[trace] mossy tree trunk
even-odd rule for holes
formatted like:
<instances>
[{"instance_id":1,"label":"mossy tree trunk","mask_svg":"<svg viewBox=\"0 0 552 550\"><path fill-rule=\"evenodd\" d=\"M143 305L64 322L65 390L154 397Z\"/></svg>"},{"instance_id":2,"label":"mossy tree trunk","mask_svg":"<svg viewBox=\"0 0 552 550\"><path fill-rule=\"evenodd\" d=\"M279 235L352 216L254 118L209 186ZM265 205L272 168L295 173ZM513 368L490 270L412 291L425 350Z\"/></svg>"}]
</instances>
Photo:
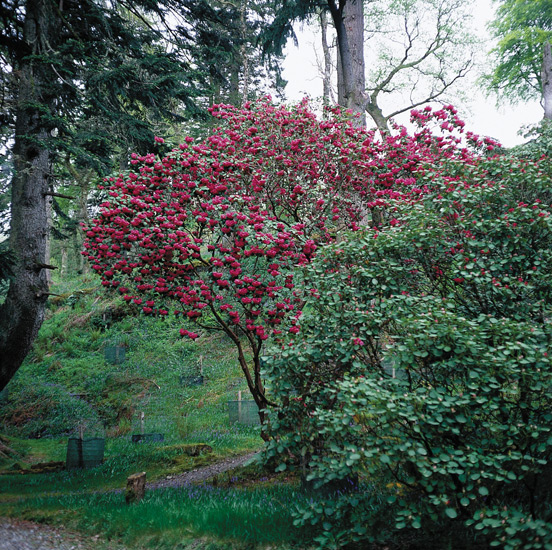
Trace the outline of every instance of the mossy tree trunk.
<instances>
[{"instance_id":1,"label":"mossy tree trunk","mask_svg":"<svg viewBox=\"0 0 552 550\"><path fill-rule=\"evenodd\" d=\"M23 39L23 50L19 53L14 158L15 173L12 181L10 247L16 255L13 278L5 301L0 307L0 390L4 388L20 366L29 351L43 321L48 292L48 283L46 259L49 234L48 213L51 156L48 143L51 128L47 120L55 101L54 97L49 96L48 88L55 76L50 66L43 62L38 56L54 44L58 35L56 31L58 16L53 3L47 0L27 0Z\"/></svg>"}]
</instances>

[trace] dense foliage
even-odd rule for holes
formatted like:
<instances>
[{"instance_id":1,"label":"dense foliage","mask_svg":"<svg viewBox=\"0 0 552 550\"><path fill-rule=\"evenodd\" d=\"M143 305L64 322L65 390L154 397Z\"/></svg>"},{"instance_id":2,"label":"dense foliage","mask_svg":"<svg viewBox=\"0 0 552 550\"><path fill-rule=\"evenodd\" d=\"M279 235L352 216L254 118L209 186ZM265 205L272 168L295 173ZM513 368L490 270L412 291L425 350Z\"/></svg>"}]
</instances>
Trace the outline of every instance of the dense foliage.
<instances>
[{"instance_id":1,"label":"dense foliage","mask_svg":"<svg viewBox=\"0 0 552 550\"><path fill-rule=\"evenodd\" d=\"M281 406L269 415L273 438L266 456L281 459L280 469L301 465L307 479L321 487L339 487L339 480L361 481L359 489L301 509L296 516L297 524L319 524L321 546L338 547L355 540L386 538L394 527L382 525L374 511L378 495L383 492L395 517L395 529L421 530L426 537L447 531L454 537L466 537L466 546L477 543L506 548L549 548L552 532L550 497L552 474L551 393L552 381L551 344L552 204L550 160L542 156L537 162L509 156L475 156L466 164L438 153L414 174L426 191L418 202L397 201L387 206L395 217L376 234L363 231L349 235L341 243L325 248L303 272L306 288L316 289L315 300L307 295L299 333L288 337L267 362L267 381Z\"/></svg>"},{"instance_id":2,"label":"dense foliage","mask_svg":"<svg viewBox=\"0 0 552 550\"><path fill-rule=\"evenodd\" d=\"M300 464L306 480L335 489L344 481L375 480L394 512L396 528L433 530L446 521L471 541L475 535L494 545L536 547L549 535L548 484L537 481L550 477L550 387L552 373L549 356L552 255L550 164L547 157L497 155L498 144L465 131L453 108L412 112L418 130L412 137L398 127L396 136L380 140L332 112L321 122L303 104L290 111L264 100L241 109L218 105L211 110L223 123L205 140L196 144L191 138L161 160L152 155L134 157L132 170L105 181L106 200L97 219L87 229L86 254L106 286L152 315L176 314L206 330L223 330L235 344L248 385L260 408L278 404L270 413L268 458L285 457L280 468ZM320 544L334 546L385 535L373 513L374 490L363 490L339 496L326 506L314 505L297 514L297 524L321 523ZM275 341L266 372L271 394L266 392L260 366L265 340ZM199 334L183 327L181 334L195 339ZM252 369L244 353L247 345L253 358Z\"/></svg>"},{"instance_id":3,"label":"dense foliage","mask_svg":"<svg viewBox=\"0 0 552 550\"><path fill-rule=\"evenodd\" d=\"M182 315L207 330L223 330L236 344L240 361L252 393L259 406L267 405L260 373L260 358L264 340L282 335L280 326L285 316L298 317L303 297L296 293L295 265L308 264L321 244L332 242L341 231L382 222L382 209L390 200L409 201L425 191L411 175L423 159L432 158L435 143L430 139L426 125L436 119L445 130L460 124L452 107L433 113L429 110L415 115L423 128L413 139L403 130L382 140L340 117L338 111L328 111L326 120L319 121L305 103L291 110L261 100L242 109L221 105L210 110L223 124L197 145L191 138L164 158L134 155L131 171L107 179L103 187L107 193L98 218L86 229L85 254L107 287L119 291L127 301L141 305L146 315ZM469 163L473 155L465 148L455 148L452 134L437 143L442 154ZM245 356L244 341L252 356L253 368L251 373ZM195 339L199 333L183 328L181 333ZM299 331L295 325L288 330Z\"/></svg>"},{"instance_id":4,"label":"dense foliage","mask_svg":"<svg viewBox=\"0 0 552 550\"><path fill-rule=\"evenodd\" d=\"M490 90L514 103L542 97L545 88L550 89L551 82L547 82L550 74L550 59L543 58L544 46L552 41L552 5L546 0L535 0L528 2L521 0L500 0L495 19L490 26L490 30L498 42L493 51L493 70L486 78L486 83ZM543 67L543 61L549 66Z\"/></svg>"}]
</instances>

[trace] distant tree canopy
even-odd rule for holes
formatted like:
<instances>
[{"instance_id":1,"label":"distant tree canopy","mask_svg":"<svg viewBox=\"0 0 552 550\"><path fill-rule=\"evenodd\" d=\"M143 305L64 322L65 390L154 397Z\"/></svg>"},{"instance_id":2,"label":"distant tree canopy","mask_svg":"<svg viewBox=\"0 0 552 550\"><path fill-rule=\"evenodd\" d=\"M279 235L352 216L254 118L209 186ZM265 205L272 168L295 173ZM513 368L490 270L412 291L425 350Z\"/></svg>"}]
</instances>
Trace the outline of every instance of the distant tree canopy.
<instances>
[{"instance_id":1,"label":"distant tree canopy","mask_svg":"<svg viewBox=\"0 0 552 550\"><path fill-rule=\"evenodd\" d=\"M494 21L490 24L490 30L499 43L494 50L494 69L485 79L486 86L500 97L515 102L539 98L545 111L544 118L552 119L552 57L550 45L552 38L552 4L547 0L533 0L529 2L522 0L500 0Z\"/></svg>"},{"instance_id":2,"label":"distant tree canopy","mask_svg":"<svg viewBox=\"0 0 552 550\"><path fill-rule=\"evenodd\" d=\"M476 40L469 30L470 2L455 0L373 0L367 3L360 0L283 0L276 3L277 9L273 23L268 26L262 36L266 53L281 52L289 36L296 40L293 28L293 22L308 20L322 12L323 44L325 59L325 89L328 96L328 63L332 63L325 33L329 18L336 34L337 52L337 104L360 115L357 123L362 124L367 113L381 131L388 132L390 119L415 107L434 101L442 101L472 67ZM386 106L383 98L392 94L394 103ZM370 59L370 67L366 68L365 57Z\"/></svg>"}]
</instances>

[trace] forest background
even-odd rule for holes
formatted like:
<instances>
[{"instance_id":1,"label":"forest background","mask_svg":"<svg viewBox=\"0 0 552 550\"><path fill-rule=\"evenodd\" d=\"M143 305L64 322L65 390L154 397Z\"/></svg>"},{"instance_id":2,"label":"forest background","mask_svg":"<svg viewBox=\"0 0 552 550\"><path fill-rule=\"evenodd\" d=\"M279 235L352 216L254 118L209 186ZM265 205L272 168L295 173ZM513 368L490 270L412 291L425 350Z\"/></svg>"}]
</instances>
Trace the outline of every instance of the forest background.
<instances>
[{"instance_id":1,"label":"forest background","mask_svg":"<svg viewBox=\"0 0 552 550\"><path fill-rule=\"evenodd\" d=\"M466 77L466 89L470 90L469 98L465 96L460 97L453 103L459 108L462 118L473 131L479 134L498 138L504 146L509 147L522 143L525 139L520 131L523 126L537 123L542 117L542 108L539 100L535 99L512 105L503 101L497 101L497 97L489 94L479 86L477 80L481 73L489 69L490 60L486 54L494 47L494 41L489 32L488 25L495 17L497 4L492 0L479 0L473 4L473 28L483 41L479 68ZM306 96L314 98L320 96L322 88L322 76L320 72L321 56L321 37L319 31L314 25L297 25L297 45L290 41L286 48L282 76L287 82L285 90L286 97L292 101L297 101ZM408 123L407 117L401 117L399 123Z\"/></svg>"}]
</instances>

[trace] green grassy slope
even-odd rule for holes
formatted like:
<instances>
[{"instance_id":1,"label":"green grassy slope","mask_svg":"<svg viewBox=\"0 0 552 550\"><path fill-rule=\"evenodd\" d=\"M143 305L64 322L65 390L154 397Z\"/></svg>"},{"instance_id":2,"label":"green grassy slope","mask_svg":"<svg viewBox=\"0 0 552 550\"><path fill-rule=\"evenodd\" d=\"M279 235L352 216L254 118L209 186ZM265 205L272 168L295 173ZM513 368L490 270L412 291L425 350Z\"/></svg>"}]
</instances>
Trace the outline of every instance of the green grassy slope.
<instances>
[{"instance_id":1,"label":"green grassy slope","mask_svg":"<svg viewBox=\"0 0 552 550\"><path fill-rule=\"evenodd\" d=\"M54 284L52 292L58 295L50 303L47 316L32 351L0 399L0 433L6 446L15 452L0 454L0 471L28 471L31 466L40 463L65 460L68 438L83 434L84 438L106 437L105 463L96 474L64 472L61 477L53 474L41 476L40 480L4 477L0 479L3 495L35 492L39 483L42 493L54 489L71 490L84 484L89 488L121 486L128 474L143 469L148 469L148 479L193 468L231 455L245 453L261 447L259 428L229 423L227 402L236 398L239 390L247 398L246 385L229 342L221 336L207 336L194 342L180 338L178 330L181 325L174 319L159 320L143 316L140 311L105 293L95 279L84 277ZM163 434L165 440L159 444L138 445L131 442L132 435L142 432ZM205 443L213 449L210 454L190 458L182 452L181 444ZM105 358L105 348L117 345L123 349L125 358L121 364L113 364ZM203 385L189 385L202 370Z\"/></svg>"},{"instance_id":2,"label":"green grassy slope","mask_svg":"<svg viewBox=\"0 0 552 550\"><path fill-rule=\"evenodd\" d=\"M41 329L32 351L0 400L0 432L21 438L48 439L73 435L84 429L85 437L101 434L111 439L140 432L140 414L145 413L145 432L163 432L166 440L173 442L206 442L222 452L247 450L258 444L258 436L254 429L241 429L228 425L227 400L236 399L238 390L247 390L231 344L221 336L207 336L195 342L183 340L177 331L182 325L175 319L159 320L143 316L139 311L104 293L95 280L80 278L64 283L56 283L51 291L59 295L51 301L46 320ZM122 364L111 364L105 357L105 347L121 346L126 357ZM186 378L198 376L201 364L205 384L198 386L188 385Z\"/></svg>"},{"instance_id":3,"label":"green grassy slope","mask_svg":"<svg viewBox=\"0 0 552 550\"><path fill-rule=\"evenodd\" d=\"M123 494L109 490L124 487L127 475L146 470L149 481L262 448L259 428L229 423L227 402L236 398L239 390L247 400L247 388L230 342L218 335L205 336L194 342L181 339L178 330L182 325L173 319L158 320L143 316L139 311L106 294L93 277L83 277L54 284L46 320L27 359L0 399L0 432L3 444L14 452L0 454L0 514L55 524L69 525L85 532L124 541L130 547L186 548L189 542L195 548L239 548L270 544L282 549L301 539L293 526L288 503L301 497L294 484L274 487L262 482L235 487L229 476L222 488L172 489L150 492L139 506L125 507ZM65 460L68 438L83 432L84 437L106 437L105 462L95 469L30 473L34 464ZM164 442L137 444L131 442L131 434L141 432L140 413L145 414L145 433L163 433ZM116 345L124 348L125 361L114 365L105 358L105 348ZM194 456L187 455L186 444L207 443L213 451ZM236 474L258 479L264 475L257 466ZM201 367L204 379L203 385L188 385L185 379L198 376Z\"/></svg>"}]
</instances>

